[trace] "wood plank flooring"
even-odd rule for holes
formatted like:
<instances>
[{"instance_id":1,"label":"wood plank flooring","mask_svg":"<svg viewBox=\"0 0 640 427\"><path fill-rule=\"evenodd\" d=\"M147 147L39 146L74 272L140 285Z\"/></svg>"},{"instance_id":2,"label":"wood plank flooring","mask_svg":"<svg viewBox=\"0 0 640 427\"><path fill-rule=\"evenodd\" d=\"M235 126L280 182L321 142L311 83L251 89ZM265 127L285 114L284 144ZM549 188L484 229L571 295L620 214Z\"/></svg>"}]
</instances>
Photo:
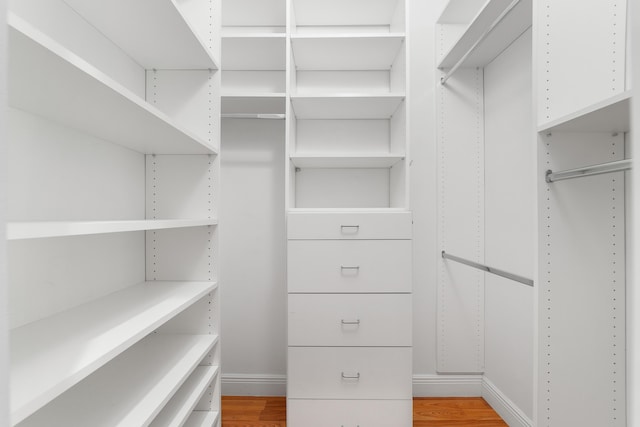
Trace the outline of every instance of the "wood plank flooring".
<instances>
[{"instance_id":1,"label":"wood plank flooring","mask_svg":"<svg viewBox=\"0 0 640 427\"><path fill-rule=\"evenodd\" d=\"M414 427L508 427L485 401L481 398L414 398ZM222 396L222 427L286 427L286 399L282 397L246 397Z\"/></svg>"}]
</instances>

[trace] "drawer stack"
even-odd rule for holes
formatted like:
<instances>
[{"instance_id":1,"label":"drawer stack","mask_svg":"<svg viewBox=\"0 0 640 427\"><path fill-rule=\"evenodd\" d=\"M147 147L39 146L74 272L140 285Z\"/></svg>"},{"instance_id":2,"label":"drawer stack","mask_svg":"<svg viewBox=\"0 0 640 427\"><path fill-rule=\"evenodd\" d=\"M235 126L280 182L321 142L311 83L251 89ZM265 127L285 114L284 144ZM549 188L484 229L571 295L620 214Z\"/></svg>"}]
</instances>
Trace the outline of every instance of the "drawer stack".
<instances>
[{"instance_id":1,"label":"drawer stack","mask_svg":"<svg viewBox=\"0 0 640 427\"><path fill-rule=\"evenodd\" d=\"M297 213L288 215L288 356L287 425L291 427L389 427L410 427L412 423L412 375L411 214L407 212L333 213Z\"/></svg>"}]
</instances>

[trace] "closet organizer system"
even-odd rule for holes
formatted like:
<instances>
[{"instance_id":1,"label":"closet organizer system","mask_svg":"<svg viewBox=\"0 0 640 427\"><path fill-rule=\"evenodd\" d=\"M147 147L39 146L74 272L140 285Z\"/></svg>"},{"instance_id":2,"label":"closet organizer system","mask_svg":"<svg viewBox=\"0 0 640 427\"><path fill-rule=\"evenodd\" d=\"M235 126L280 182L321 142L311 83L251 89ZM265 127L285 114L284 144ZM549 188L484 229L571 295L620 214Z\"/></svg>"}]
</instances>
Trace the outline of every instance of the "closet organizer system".
<instances>
[{"instance_id":1,"label":"closet organizer system","mask_svg":"<svg viewBox=\"0 0 640 427\"><path fill-rule=\"evenodd\" d=\"M8 19L9 52L8 225L11 426L219 426L220 386L219 302L217 284L217 215L220 79L219 71L219 0L112 0L104 2L73 0L18 0L9 4Z\"/></svg>"},{"instance_id":2,"label":"closet organizer system","mask_svg":"<svg viewBox=\"0 0 640 427\"><path fill-rule=\"evenodd\" d=\"M500 368L516 379L525 370L532 370L532 402L517 402L524 413L513 412L512 425L563 426L625 426L625 242L631 184L625 171L632 167L627 155L630 96L626 2L501 0L475 1L451 0L438 21L438 85L439 241L443 258L439 274L438 305L438 369L442 372L487 373L496 353L483 343L498 328L499 313L522 301L508 298L509 292L526 292L533 287L527 307L534 308L536 328L535 359L524 359L516 347L535 335L504 327L517 317L503 317L500 348L505 362ZM488 308L491 301L502 301Z\"/></svg>"},{"instance_id":3,"label":"closet organizer system","mask_svg":"<svg viewBox=\"0 0 640 427\"><path fill-rule=\"evenodd\" d=\"M408 197L406 1L402 0L241 0L226 0L223 6L223 126L242 131L239 120L262 119L265 129L271 119L285 119L286 169L286 203L288 226L288 332L287 425L309 427L329 425L410 426L412 417L411 222ZM245 126L260 126L253 121Z\"/></svg>"}]
</instances>

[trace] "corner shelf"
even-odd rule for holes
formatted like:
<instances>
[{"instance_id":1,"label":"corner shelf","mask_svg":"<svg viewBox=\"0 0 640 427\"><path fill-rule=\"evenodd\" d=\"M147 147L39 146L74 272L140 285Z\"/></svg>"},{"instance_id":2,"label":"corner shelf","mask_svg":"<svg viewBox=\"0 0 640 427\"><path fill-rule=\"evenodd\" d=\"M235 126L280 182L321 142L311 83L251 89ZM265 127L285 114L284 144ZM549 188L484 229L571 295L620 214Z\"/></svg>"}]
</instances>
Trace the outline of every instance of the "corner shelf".
<instances>
[{"instance_id":1,"label":"corner shelf","mask_svg":"<svg viewBox=\"0 0 640 427\"><path fill-rule=\"evenodd\" d=\"M214 426L217 421L219 417L220 413L216 411L194 411L187 421L183 427L207 427Z\"/></svg>"},{"instance_id":2,"label":"corner shelf","mask_svg":"<svg viewBox=\"0 0 640 427\"><path fill-rule=\"evenodd\" d=\"M13 222L7 224L7 240L16 240L55 237L64 237L122 232L143 231L217 225L217 219L177 219L175 220L134 220L112 221L61 221L39 222Z\"/></svg>"},{"instance_id":3,"label":"corner shelf","mask_svg":"<svg viewBox=\"0 0 640 427\"><path fill-rule=\"evenodd\" d=\"M291 100L296 119L389 119L405 99L405 94L326 94L320 95L291 95Z\"/></svg>"},{"instance_id":4,"label":"corner shelf","mask_svg":"<svg viewBox=\"0 0 640 427\"><path fill-rule=\"evenodd\" d=\"M206 46L204 42L183 14L179 0L111 0L107 2L88 2L81 0L63 0L72 8L126 52L146 69L219 69L219 62Z\"/></svg>"},{"instance_id":5,"label":"corner shelf","mask_svg":"<svg viewBox=\"0 0 640 427\"><path fill-rule=\"evenodd\" d=\"M286 66L286 38L284 33L246 33L242 34L234 33L232 34L224 35L222 39L223 58L224 70L240 70L244 71L257 70L265 70L269 71L278 70L285 70Z\"/></svg>"},{"instance_id":6,"label":"corner shelf","mask_svg":"<svg viewBox=\"0 0 640 427\"><path fill-rule=\"evenodd\" d=\"M92 427L137 426L148 425L177 391L216 343L218 338L213 335L180 335L155 334L148 337L65 393L22 423L21 427L49 425L62 425L71 427L94 426Z\"/></svg>"},{"instance_id":7,"label":"corner shelf","mask_svg":"<svg viewBox=\"0 0 640 427\"><path fill-rule=\"evenodd\" d=\"M513 0L489 0L469 24L462 35L453 45L447 53L443 53L442 59L438 65L440 69L450 68L464 58L463 67L483 67L489 63L532 25L532 0L521 0L487 36L480 43L479 41L510 4ZM464 19L468 19L465 12L460 20L448 9L443 13L447 14L438 21L442 24L465 24ZM470 55L464 59L465 55L477 42L478 44Z\"/></svg>"},{"instance_id":8,"label":"corner shelf","mask_svg":"<svg viewBox=\"0 0 640 427\"><path fill-rule=\"evenodd\" d=\"M389 154L362 156L363 155L346 155L342 154L330 156L324 155L302 155L296 154L291 156L291 160L294 166L301 168L389 168L405 158L401 155L387 155Z\"/></svg>"},{"instance_id":9,"label":"corner shelf","mask_svg":"<svg viewBox=\"0 0 640 427\"><path fill-rule=\"evenodd\" d=\"M538 132L571 131L600 132L628 132L630 129L630 107L632 92L628 90L621 93L572 113L542 125L538 126Z\"/></svg>"},{"instance_id":10,"label":"corner shelf","mask_svg":"<svg viewBox=\"0 0 640 427\"><path fill-rule=\"evenodd\" d=\"M193 410L206 391L213 379L218 373L218 367L212 366L199 366L195 370L185 382L180 389L164 407L149 426L152 427L181 427L191 414Z\"/></svg>"},{"instance_id":11,"label":"corner shelf","mask_svg":"<svg viewBox=\"0 0 640 427\"><path fill-rule=\"evenodd\" d=\"M20 422L95 371L161 325L187 308L217 287L215 282L145 282L111 294L99 299L47 318L11 330L11 414L14 423Z\"/></svg>"},{"instance_id":12,"label":"corner shelf","mask_svg":"<svg viewBox=\"0 0 640 427\"><path fill-rule=\"evenodd\" d=\"M21 109L145 154L217 154L216 150L203 139L177 124L169 117L67 49L14 15L9 14L9 46L14 52L9 69L10 88L9 97L10 106Z\"/></svg>"},{"instance_id":13,"label":"corner shelf","mask_svg":"<svg viewBox=\"0 0 640 427\"><path fill-rule=\"evenodd\" d=\"M373 34L348 34L295 34L291 35L291 44L297 70L390 70L405 40L405 35L401 33Z\"/></svg>"}]
</instances>

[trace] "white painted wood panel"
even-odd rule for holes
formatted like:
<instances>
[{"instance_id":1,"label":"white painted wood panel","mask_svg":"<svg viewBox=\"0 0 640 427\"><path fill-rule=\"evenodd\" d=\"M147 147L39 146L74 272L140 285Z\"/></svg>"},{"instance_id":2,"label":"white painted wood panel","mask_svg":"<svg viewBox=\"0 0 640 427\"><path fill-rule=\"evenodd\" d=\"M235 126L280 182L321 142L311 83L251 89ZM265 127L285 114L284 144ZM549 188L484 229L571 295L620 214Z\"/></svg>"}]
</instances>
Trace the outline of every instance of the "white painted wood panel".
<instances>
[{"instance_id":1,"label":"white painted wood panel","mask_svg":"<svg viewBox=\"0 0 640 427\"><path fill-rule=\"evenodd\" d=\"M299 425L307 427L325 427L331 425L339 426L384 427L411 427L413 423L412 416L412 400L376 400L376 402L355 400L321 400L287 399L287 421L289 425Z\"/></svg>"},{"instance_id":2,"label":"white painted wood panel","mask_svg":"<svg viewBox=\"0 0 640 427\"><path fill-rule=\"evenodd\" d=\"M331 152L326 154L308 155L295 154L291 156L291 160L294 165L299 168L337 168L335 169L346 168L357 169L366 168L370 169L377 168L388 168L405 159L402 154L363 155L342 153L331 155Z\"/></svg>"},{"instance_id":3,"label":"white painted wood panel","mask_svg":"<svg viewBox=\"0 0 640 427\"><path fill-rule=\"evenodd\" d=\"M264 70L268 71L281 70L285 70L286 60L286 42L285 35L276 33L264 34L249 33L242 35L236 34L224 36L222 41L223 55L222 57L224 70Z\"/></svg>"},{"instance_id":4,"label":"white painted wood panel","mask_svg":"<svg viewBox=\"0 0 640 427\"><path fill-rule=\"evenodd\" d=\"M215 344L217 337L209 335L169 335L153 334L127 352L123 354L51 403L21 423L21 427L49 425L82 426L118 426L123 427L148 425L186 380L206 354ZM164 357L156 357L160 353ZM14 417L13 422L19 421Z\"/></svg>"},{"instance_id":5,"label":"white painted wood panel","mask_svg":"<svg viewBox=\"0 0 640 427\"><path fill-rule=\"evenodd\" d=\"M392 152L390 148L390 120L297 120L297 133L295 141L295 154L317 154L329 152L342 153L379 154ZM397 152L404 148L404 140L402 144L397 143Z\"/></svg>"},{"instance_id":6,"label":"white painted wood panel","mask_svg":"<svg viewBox=\"0 0 640 427\"><path fill-rule=\"evenodd\" d=\"M23 419L37 410L105 364L159 326L185 309L215 288L215 283L154 283L148 282L134 286L40 321L31 323L11 331L11 381L12 415L14 421Z\"/></svg>"},{"instance_id":7,"label":"white painted wood panel","mask_svg":"<svg viewBox=\"0 0 640 427\"><path fill-rule=\"evenodd\" d=\"M222 104L221 108L222 114L231 114L266 115L265 118L273 117L270 115L281 115L284 119L286 100L286 95L283 93L263 93L255 92L252 94L248 93L240 94L231 94L222 96Z\"/></svg>"},{"instance_id":8,"label":"white painted wood panel","mask_svg":"<svg viewBox=\"0 0 640 427\"><path fill-rule=\"evenodd\" d=\"M391 90L390 81L390 70L365 70L342 70L334 71L330 70L318 71L296 71L296 86L292 89L293 93L300 95L324 95L333 93L342 94L354 94L385 95L390 93L404 93L404 86L395 88L395 92Z\"/></svg>"},{"instance_id":9,"label":"white painted wood panel","mask_svg":"<svg viewBox=\"0 0 640 427\"><path fill-rule=\"evenodd\" d=\"M347 241L325 240L288 240L288 276L287 280L289 292L300 293L376 293L411 292L412 286L411 275L411 240L351 240Z\"/></svg>"},{"instance_id":10,"label":"white painted wood panel","mask_svg":"<svg viewBox=\"0 0 640 427\"><path fill-rule=\"evenodd\" d=\"M373 2L369 0L351 0L347 2L343 0L328 0L324 1L320 4L313 0L293 0L292 3L295 15L295 22L297 27L310 26L382 26L389 27L393 19L396 8L400 0L381 0Z\"/></svg>"},{"instance_id":11,"label":"white painted wood panel","mask_svg":"<svg viewBox=\"0 0 640 427\"><path fill-rule=\"evenodd\" d=\"M222 16L222 27L284 27L286 24L286 0L233 0L229 1L225 1Z\"/></svg>"},{"instance_id":12,"label":"white painted wood panel","mask_svg":"<svg viewBox=\"0 0 640 427\"><path fill-rule=\"evenodd\" d=\"M347 347L288 347L288 387L287 396L291 398L322 399L410 399L412 394L411 374L412 370L412 351L410 347L367 348Z\"/></svg>"},{"instance_id":13,"label":"white painted wood panel","mask_svg":"<svg viewBox=\"0 0 640 427\"><path fill-rule=\"evenodd\" d=\"M290 293L288 299L288 346L322 346L373 347L410 346L412 341L412 302L410 294L378 294L374 295L364 294L334 295L296 294Z\"/></svg>"},{"instance_id":14,"label":"white painted wood panel","mask_svg":"<svg viewBox=\"0 0 640 427\"><path fill-rule=\"evenodd\" d=\"M382 212L366 213L334 212L336 213L288 213L288 239L411 239L412 218L410 212L400 212L386 213Z\"/></svg>"},{"instance_id":15,"label":"white painted wood panel","mask_svg":"<svg viewBox=\"0 0 640 427\"><path fill-rule=\"evenodd\" d=\"M404 94L319 94L317 95L292 95L291 99L296 119L389 119L394 113L405 98Z\"/></svg>"},{"instance_id":16,"label":"white painted wood panel","mask_svg":"<svg viewBox=\"0 0 640 427\"><path fill-rule=\"evenodd\" d=\"M230 71L222 70L222 96L246 94L267 94L280 93L284 95L286 91L286 84L285 71L280 70L274 71L254 71L232 70Z\"/></svg>"}]
</instances>

